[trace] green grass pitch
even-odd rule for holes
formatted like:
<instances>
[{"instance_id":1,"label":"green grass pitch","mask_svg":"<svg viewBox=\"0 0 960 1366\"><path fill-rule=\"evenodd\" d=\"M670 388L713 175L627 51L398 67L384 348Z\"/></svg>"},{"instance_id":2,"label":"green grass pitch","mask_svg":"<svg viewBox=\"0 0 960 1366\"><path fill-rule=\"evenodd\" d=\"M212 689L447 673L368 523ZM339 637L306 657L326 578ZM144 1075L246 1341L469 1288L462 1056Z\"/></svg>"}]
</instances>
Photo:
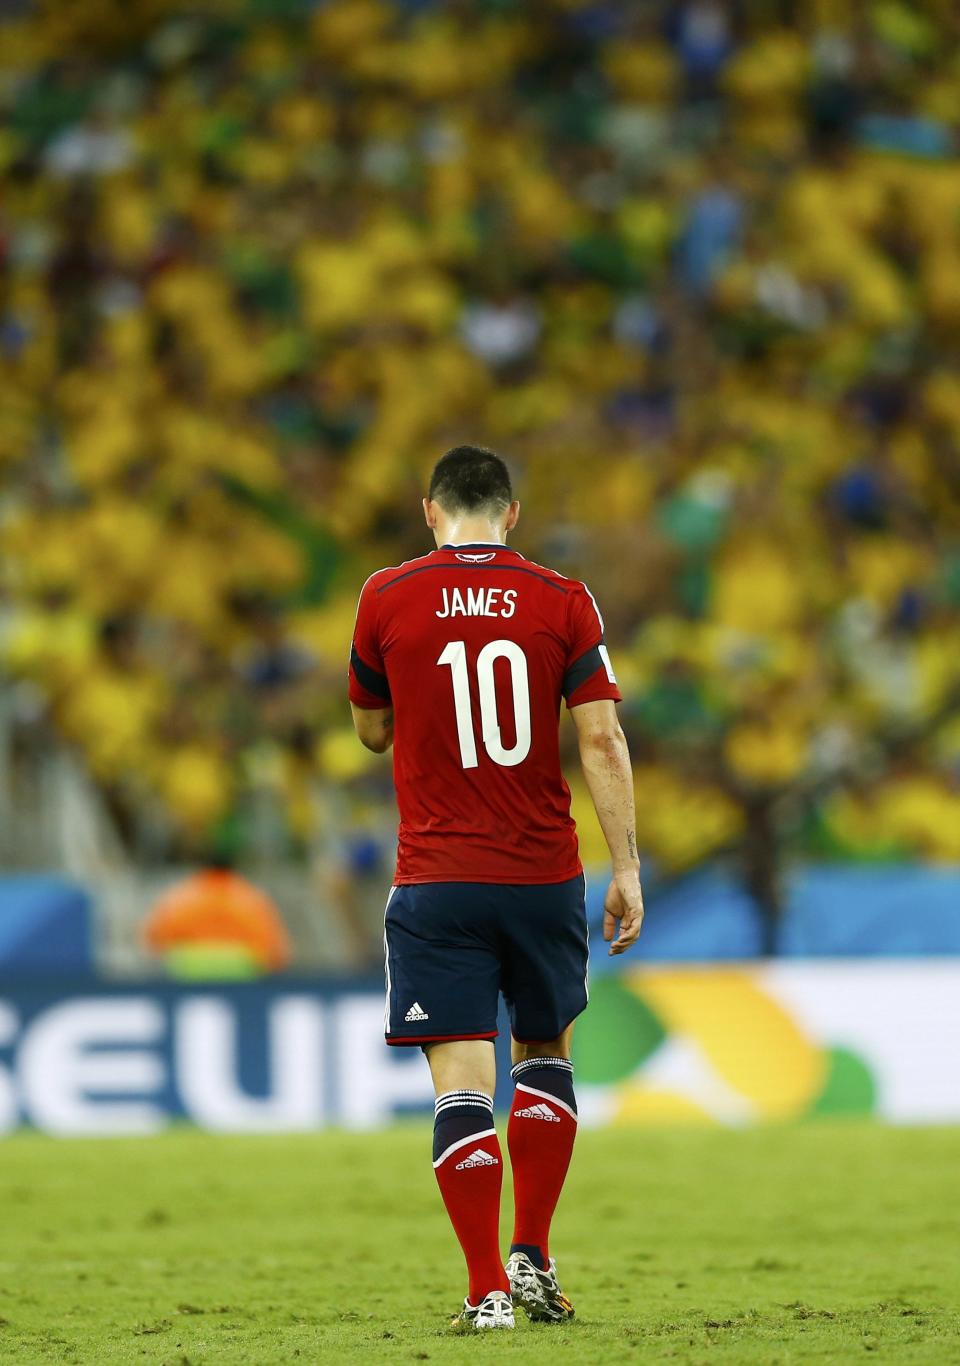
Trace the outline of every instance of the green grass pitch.
<instances>
[{"instance_id":1,"label":"green grass pitch","mask_svg":"<svg viewBox=\"0 0 960 1366\"><path fill-rule=\"evenodd\" d=\"M26 1134L0 1142L0 1360L23 1363L445 1363L501 1361L740 1363L836 1362L960 1362L960 1129L898 1130L852 1121L734 1132L613 1130L582 1133L554 1232L562 1279L578 1310L576 1323L559 1328L519 1323L515 1333L457 1335L446 1327L466 1288L460 1254L444 1217L429 1162L429 1130L417 1123L375 1134L234 1138L179 1131L157 1139L57 1142Z\"/></svg>"}]
</instances>

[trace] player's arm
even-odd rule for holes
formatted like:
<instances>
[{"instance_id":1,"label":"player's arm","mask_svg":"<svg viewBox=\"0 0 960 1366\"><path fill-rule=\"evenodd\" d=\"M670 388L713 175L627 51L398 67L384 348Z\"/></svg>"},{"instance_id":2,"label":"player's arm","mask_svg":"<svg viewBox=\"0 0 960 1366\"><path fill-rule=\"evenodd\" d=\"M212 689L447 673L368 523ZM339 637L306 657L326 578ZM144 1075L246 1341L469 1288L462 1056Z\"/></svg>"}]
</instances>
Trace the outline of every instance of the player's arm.
<instances>
[{"instance_id":1,"label":"player's arm","mask_svg":"<svg viewBox=\"0 0 960 1366\"><path fill-rule=\"evenodd\" d=\"M348 689L354 728L362 744L374 753L384 753L393 744L394 724L394 710L390 687L380 642L380 614L375 584L376 576L372 576L364 585L360 595L353 639L351 646L348 676Z\"/></svg>"},{"instance_id":2,"label":"player's arm","mask_svg":"<svg viewBox=\"0 0 960 1366\"><path fill-rule=\"evenodd\" d=\"M359 706L351 701L351 709L354 727L359 739L364 746L375 753L384 753L393 744L393 729L394 715L392 707L374 709Z\"/></svg>"},{"instance_id":3,"label":"player's arm","mask_svg":"<svg viewBox=\"0 0 960 1366\"><path fill-rule=\"evenodd\" d=\"M610 954L621 954L635 942L640 932L644 913L639 876L640 867L636 841L633 778L628 747L612 700L607 699L570 706L570 712L576 727L581 762L585 778L612 860L613 876L604 901L604 938L611 942ZM616 921L620 927L615 940Z\"/></svg>"}]
</instances>

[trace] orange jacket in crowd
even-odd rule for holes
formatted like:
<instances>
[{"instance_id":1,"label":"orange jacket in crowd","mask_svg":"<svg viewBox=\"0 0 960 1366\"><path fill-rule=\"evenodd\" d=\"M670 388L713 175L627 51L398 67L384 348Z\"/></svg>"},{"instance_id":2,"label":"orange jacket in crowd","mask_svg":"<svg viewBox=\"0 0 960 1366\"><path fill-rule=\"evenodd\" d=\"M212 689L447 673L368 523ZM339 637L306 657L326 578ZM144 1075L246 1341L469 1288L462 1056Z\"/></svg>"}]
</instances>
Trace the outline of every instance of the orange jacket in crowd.
<instances>
[{"instance_id":1,"label":"orange jacket in crowd","mask_svg":"<svg viewBox=\"0 0 960 1366\"><path fill-rule=\"evenodd\" d=\"M162 953L194 946L230 946L247 950L264 973L280 971L289 964L291 953L290 941L276 905L269 897L244 878L227 869L209 868L188 877L161 896L151 909L144 928L146 942L155 952Z\"/></svg>"}]
</instances>

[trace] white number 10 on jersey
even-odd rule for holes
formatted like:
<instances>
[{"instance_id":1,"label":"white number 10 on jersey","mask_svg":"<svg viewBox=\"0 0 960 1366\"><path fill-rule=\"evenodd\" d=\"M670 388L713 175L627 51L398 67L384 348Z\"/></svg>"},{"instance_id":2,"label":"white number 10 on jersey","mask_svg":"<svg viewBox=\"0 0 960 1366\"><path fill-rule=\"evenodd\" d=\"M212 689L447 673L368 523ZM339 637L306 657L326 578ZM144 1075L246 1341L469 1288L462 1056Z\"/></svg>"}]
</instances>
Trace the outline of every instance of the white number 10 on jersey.
<instances>
[{"instance_id":1,"label":"white number 10 on jersey","mask_svg":"<svg viewBox=\"0 0 960 1366\"><path fill-rule=\"evenodd\" d=\"M503 766L515 766L527 757L531 744L531 717L527 662L523 649L513 641L501 639L488 642L481 650L476 661L477 688L480 702L480 721L483 744L491 760ZM479 766L471 701L465 642L453 641L446 645L436 663L451 669L458 738L463 769ZM516 738L510 750L503 747L497 713L493 664L500 658L508 660L510 667Z\"/></svg>"}]
</instances>

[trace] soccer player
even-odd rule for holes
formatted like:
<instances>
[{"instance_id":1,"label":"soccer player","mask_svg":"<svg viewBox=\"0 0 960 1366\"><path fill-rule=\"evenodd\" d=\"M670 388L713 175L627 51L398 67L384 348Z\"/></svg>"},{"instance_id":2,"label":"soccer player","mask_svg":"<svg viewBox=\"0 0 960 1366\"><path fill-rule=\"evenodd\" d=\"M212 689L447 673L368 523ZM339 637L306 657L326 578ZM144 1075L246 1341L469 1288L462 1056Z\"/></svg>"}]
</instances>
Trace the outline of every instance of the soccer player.
<instances>
[{"instance_id":1,"label":"soccer player","mask_svg":"<svg viewBox=\"0 0 960 1366\"><path fill-rule=\"evenodd\" d=\"M424 1049L436 1089L433 1164L440 1191L466 1260L470 1286L459 1321L479 1328L513 1328L516 1304L534 1321L558 1322L573 1318L572 1304L560 1290L548 1243L550 1226L570 1161L577 1125L571 1054L572 1022L586 1007L588 951L584 883L568 790L559 764L559 705L564 698L576 726L583 772L611 854L613 874L604 902L604 936L618 955L636 941L643 917L630 759L615 709L620 696L604 642L601 613L585 585L526 559L504 543L520 517L506 464L490 450L464 445L448 451L435 467L422 507L438 548L423 557L372 574L362 589L351 653L349 693L357 736L374 753L394 747L394 775L400 816L396 875L385 913L386 1043ZM493 1117L498 997L502 991L509 1012L515 1089L506 1132L515 1186L515 1224L506 1268L498 1248L502 1157Z\"/></svg>"}]
</instances>

